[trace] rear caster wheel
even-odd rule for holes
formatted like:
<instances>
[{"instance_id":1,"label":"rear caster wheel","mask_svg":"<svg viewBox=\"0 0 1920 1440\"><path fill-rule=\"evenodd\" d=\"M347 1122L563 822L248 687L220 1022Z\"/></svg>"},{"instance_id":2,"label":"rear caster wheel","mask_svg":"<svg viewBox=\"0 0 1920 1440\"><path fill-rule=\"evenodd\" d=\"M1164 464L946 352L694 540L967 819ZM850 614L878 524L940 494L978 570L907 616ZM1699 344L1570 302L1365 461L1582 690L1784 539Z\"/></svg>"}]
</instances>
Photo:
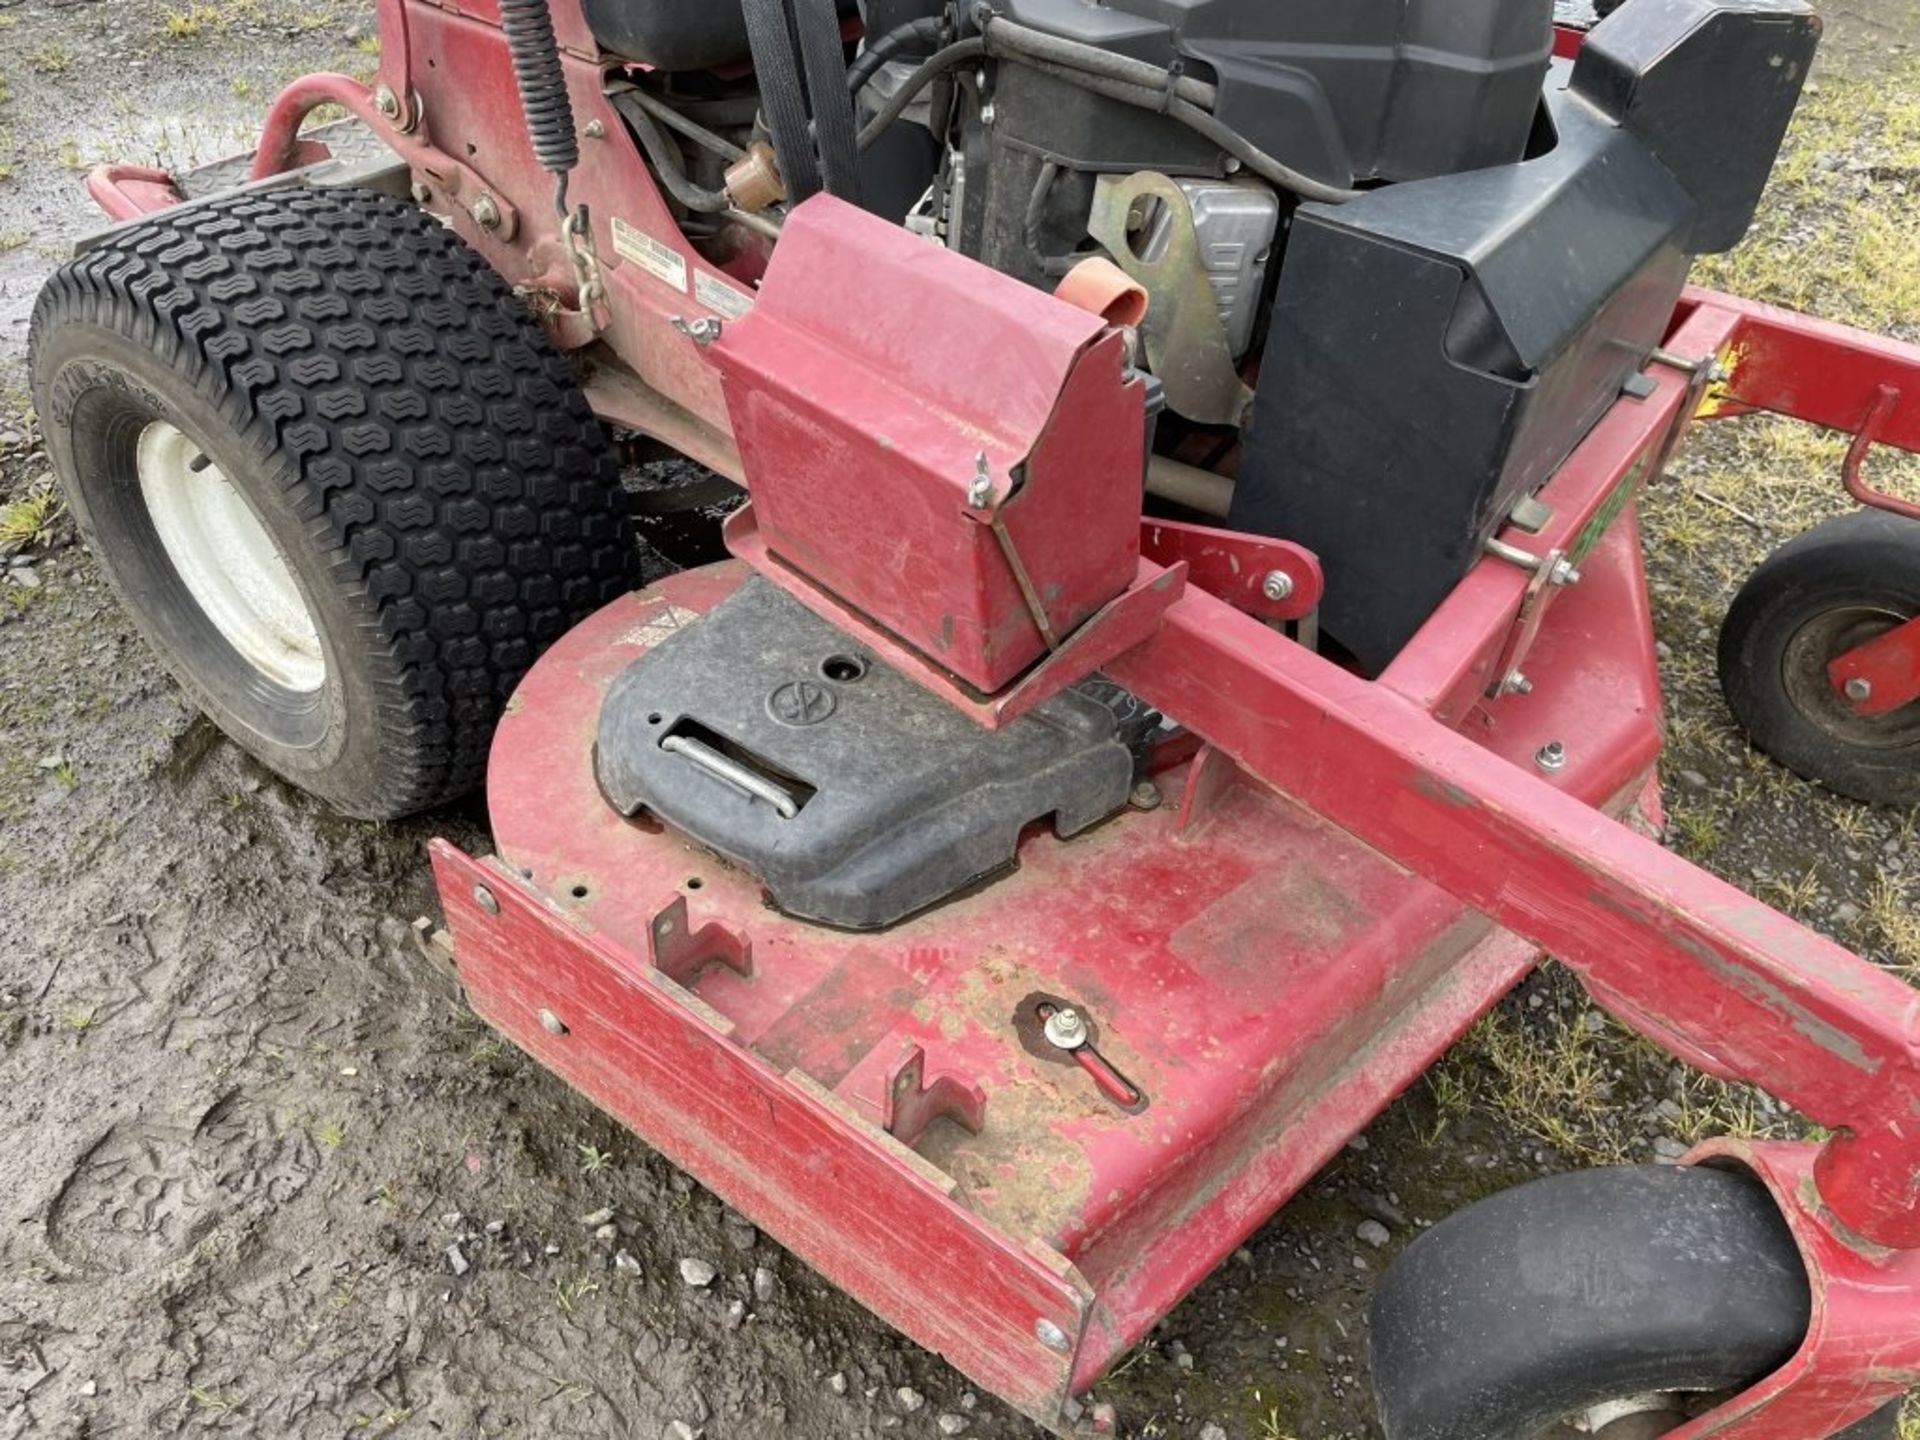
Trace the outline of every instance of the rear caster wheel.
<instances>
[{"instance_id":1,"label":"rear caster wheel","mask_svg":"<svg viewBox=\"0 0 1920 1440\"><path fill-rule=\"evenodd\" d=\"M1493 1197L1451 1217L1415 1242L1386 1273L1372 1307L1372 1364L1382 1421L1389 1440L1652 1440L1766 1376L1793 1356L1807 1334L1810 1288L1794 1241L1774 1202L1758 1183L1743 1175L1683 1166L1591 1170L1547 1179ZM1892 1409L1846 1431L1846 1440L1893 1440L1895 1416Z\"/></svg>"},{"instance_id":2,"label":"rear caster wheel","mask_svg":"<svg viewBox=\"0 0 1920 1440\"><path fill-rule=\"evenodd\" d=\"M522 673L569 626L638 583L638 559L605 439L567 365L501 278L431 215L382 195L344 189L240 194L156 214L55 273L38 299L30 340L34 397L69 506L134 621L205 713L261 762L354 817L389 819L457 797L481 779L495 720Z\"/></svg>"},{"instance_id":3,"label":"rear caster wheel","mask_svg":"<svg viewBox=\"0 0 1920 1440\"><path fill-rule=\"evenodd\" d=\"M1827 674L1830 662L1920 614L1920 522L1869 509L1826 522L1782 547L1758 569L1732 603L1719 640L1719 672L1729 706L1756 746L1799 774L1851 799L1900 807L1920 803L1920 701L1880 715L1862 715Z\"/></svg>"}]
</instances>

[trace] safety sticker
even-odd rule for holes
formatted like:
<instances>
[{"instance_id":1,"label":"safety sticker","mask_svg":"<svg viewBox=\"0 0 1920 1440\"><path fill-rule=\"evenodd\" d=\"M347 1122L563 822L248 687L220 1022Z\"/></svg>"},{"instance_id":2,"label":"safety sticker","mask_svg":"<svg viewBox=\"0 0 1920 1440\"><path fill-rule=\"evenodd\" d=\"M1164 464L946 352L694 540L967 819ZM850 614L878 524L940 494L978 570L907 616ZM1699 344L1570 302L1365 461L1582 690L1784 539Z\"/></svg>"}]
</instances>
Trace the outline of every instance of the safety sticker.
<instances>
[{"instance_id":1,"label":"safety sticker","mask_svg":"<svg viewBox=\"0 0 1920 1440\"><path fill-rule=\"evenodd\" d=\"M685 257L667 245L615 216L611 225L614 250L622 257L640 266L661 280L684 293L688 287L688 267Z\"/></svg>"},{"instance_id":2,"label":"safety sticker","mask_svg":"<svg viewBox=\"0 0 1920 1440\"><path fill-rule=\"evenodd\" d=\"M752 308L755 297L707 273L696 273L694 280L694 295L699 302L725 319L739 319Z\"/></svg>"}]
</instances>

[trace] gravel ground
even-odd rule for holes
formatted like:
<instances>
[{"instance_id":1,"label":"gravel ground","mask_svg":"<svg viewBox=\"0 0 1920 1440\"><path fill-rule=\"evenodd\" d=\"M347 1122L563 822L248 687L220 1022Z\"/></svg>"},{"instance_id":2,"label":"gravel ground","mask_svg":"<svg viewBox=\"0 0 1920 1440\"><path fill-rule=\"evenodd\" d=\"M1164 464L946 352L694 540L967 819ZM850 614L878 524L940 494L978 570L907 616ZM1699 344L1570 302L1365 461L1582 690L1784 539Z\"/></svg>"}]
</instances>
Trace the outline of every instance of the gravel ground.
<instances>
[{"instance_id":1,"label":"gravel ground","mask_svg":"<svg viewBox=\"0 0 1920 1440\"><path fill-rule=\"evenodd\" d=\"M172 8L146 0L0 1L0 500L22 558L0 584L0 1361L0 1435L710 1436L1034 1435L1033 1428L876 1322L484 1029L409 949L407 923L432 905L422 846L433 833L484 849L484 815L474 806L391 827L341 823L254 766L193 714L144 649L60 517L39 504L47 468L23 391L26 315L68 237L96 222L78 186L84 166L106 156L185 166L243 148L272 89L306 69L371 67L364 6L241 0ZM1370 1438L1364 1309L1375 1275L1422 1225L1504 1185L1583 1162L1656 1159L1714 1132L1789 1133L1796 1122L1759 1095L1693 1078L1592 1011L1567 975L1550 967L1526 985L1185 1303L1097 1394L1119 1405L1122 1434L1215 1440ZM1831 442L1758 421L1705 433L1647 511L1654 593L1675 719L1669 790L1676 846L1896 969L1920 975L1911 816L1877 814L1827 798L1749 754L1711 682L1711 636L1730 589L1767 549L1836 504ZM1920 22L1908 0L1864 0L1831 10L1833 43L1755 252L1716 271L1751 288L1873 324L1912 325L1920 252L1905 186L1920 183Z\"/></svg>"}]
</instances>

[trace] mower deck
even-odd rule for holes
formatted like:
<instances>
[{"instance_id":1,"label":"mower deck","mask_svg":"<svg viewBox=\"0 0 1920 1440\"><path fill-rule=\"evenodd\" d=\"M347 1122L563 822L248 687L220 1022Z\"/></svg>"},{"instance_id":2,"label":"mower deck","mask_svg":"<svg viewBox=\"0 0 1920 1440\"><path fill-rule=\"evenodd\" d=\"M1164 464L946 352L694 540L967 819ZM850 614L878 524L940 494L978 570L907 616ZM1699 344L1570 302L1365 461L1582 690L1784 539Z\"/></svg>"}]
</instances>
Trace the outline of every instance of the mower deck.
<instances>
[{"instance_id":1,"label":"mower deck","mask_svg":"<svg viewBox=\"0 0 1920 1440\"><path fill-rule=\"evenodd\" d=\"M602 693L627 664L731 593L749 571L735 562L676 576L606 609L550 651L523 684L498 733L489 778L498 861L482 864L441 845L435 856L464 984L476 1011L873 1309L1045 1424L1155 1323L1533 964L1536 949L1287 799L1243 779L1219 755L1176 741L1164 746L1155 776L1166 801L1063 843L1041 825L1024 837L1017 870L880 935L856 935L801 923L769 909L757 881L656 822L622 820L596 787L591 752ZM1656 700L1633 525L1625 524L1589 561L1589 582L1567 599L1557 654L1545 641L1532 666L1566 709L1543 724L1579 723L1592 763L1568 784L1614 806L1638 793L1654 754ZM1089 1019L1097 1060L1085 1066L1038 1036L1040 1003L1069 1004ZM1595 671L1578 607L1607 632L1622 663Z\"/></svg>"}]
</instances>

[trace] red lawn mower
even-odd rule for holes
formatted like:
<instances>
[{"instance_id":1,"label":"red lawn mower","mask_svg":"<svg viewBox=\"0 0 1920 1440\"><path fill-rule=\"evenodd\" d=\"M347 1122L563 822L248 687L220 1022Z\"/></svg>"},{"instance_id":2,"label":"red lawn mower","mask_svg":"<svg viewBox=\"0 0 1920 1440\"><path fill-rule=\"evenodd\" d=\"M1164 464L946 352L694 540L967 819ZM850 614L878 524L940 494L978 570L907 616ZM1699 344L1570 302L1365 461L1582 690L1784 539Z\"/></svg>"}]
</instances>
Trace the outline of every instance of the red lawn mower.
<instances>
[{"instance_id":1,"label":"red lawn mower","mask_svg":"<svg viewBox=\"0 0 1920 1440\"><path fill-rule=\"evenodd\" d=\"M433 847L451 955L474 1010L848 1292L1055 1434L1114 1428L1076 1399L1548 951L1618 1017L1703 1071L1759 1084L1827 1129L1817 1144L1711 1142L1675 1168L1589 1172L1509 1191L1434 1227L1385 1276L1371 1327L1380 1421L1390 1440L1887 1437L1920 1368L1920 994L1659 846L1660 701L1635 507L1697 418L1770 410L1856 435L1844 478L1863 508L1787 546L1733 603L1720 650L1728 698L1761 747L1843 794L1896 805L1920 801L1920 523L1864 477L1874 444L1920 451L1920 350L1685 285L1691 260L1746 233L1819 40L1801 0L1628 0L1590 31L1556 28L1550 0L381 0L377 81L310 75L276 100L252 156L188 176L110 165L88 183L115 221L46 285L32 331L35 398L73 510L135 619L215 722L266 764L353 816L396 816L486 784L497 856ZM747 491L723 525L727 559L644 584L610 432L667 446Z\"/></svg>"}]
</instances>

